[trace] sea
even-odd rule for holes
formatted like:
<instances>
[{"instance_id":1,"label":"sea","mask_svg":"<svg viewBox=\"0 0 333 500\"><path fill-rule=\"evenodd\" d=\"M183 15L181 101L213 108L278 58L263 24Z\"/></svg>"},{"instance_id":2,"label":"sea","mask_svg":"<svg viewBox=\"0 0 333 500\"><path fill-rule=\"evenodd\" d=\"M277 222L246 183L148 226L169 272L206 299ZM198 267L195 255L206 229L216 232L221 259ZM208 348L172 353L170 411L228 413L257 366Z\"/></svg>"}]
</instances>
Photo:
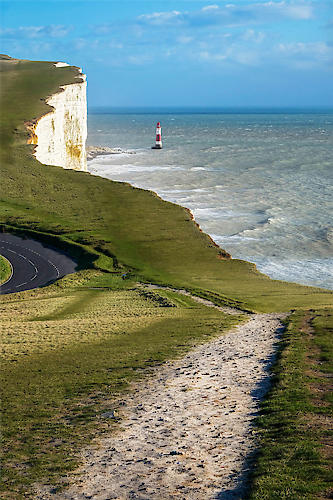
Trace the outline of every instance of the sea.
<instances>
[{"instance_id":1,"label":"sea","mask_svg":"<svg viewBox=\"0 0 333 500\"><path fill-rule=\"evenodd\" d=\"M333 289L333 229L332 225L333 205L333 110L264 110L143 109L114 109L100 108L88 114L88 145L121 148L117 154L99 156L88 162L88 169L93 174L154 191L164 199L189 208L202 229L234 257L255 263L260 271L273 278ZM150 149L155 141L156 122L161 121L163 150Z\"/></svg>"}]
</instances>

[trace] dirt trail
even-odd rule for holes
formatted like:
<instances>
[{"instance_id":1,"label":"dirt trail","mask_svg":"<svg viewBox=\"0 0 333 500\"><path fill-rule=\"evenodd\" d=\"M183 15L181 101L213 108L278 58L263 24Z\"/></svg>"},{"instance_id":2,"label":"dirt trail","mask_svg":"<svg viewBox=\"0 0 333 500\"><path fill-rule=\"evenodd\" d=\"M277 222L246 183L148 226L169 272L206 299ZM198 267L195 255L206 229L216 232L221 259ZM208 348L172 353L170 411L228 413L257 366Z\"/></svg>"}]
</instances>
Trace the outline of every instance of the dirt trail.
<instances>
[{"instance_id":1,"label":"dirt trail","mask_svg":"<svg viewBox=\"0 0 333 500\"><path fill-rule=\"evenodd\" d=\"M219 310L224 313L233 315L246 314L242 310L227 306L219 306L215 305L212 301L193 295L186 290L182 289L178 289L156 285L151 284L143 286L144 289L157 290L168 290L183 295L191 297L195 301L204 305L215 308Z\"/></svg>"},{"instance_id":2,"label":"dirt trail","mask_svg":"<svg viewBox=\"0 0 333 500\"><path fill-rule=\"evenodd\" d=\"M218 499L242 499L251 455L256 446L256 441L252 423L258 411L258 405L269 385L268 370L274 358L275 344L283 328L278 314L254 314L247 323L240 325L218 339L195 348L180 360L169 362L155 370L153 376L144 381L132 393L127 396L121 411L122 420L118 432L83 451L83 463L72 486L58 495L39 490L34 498L117 500L139 499L144 500L161 500L178 499L195 500Z\"/></svg>"}]
</instances>

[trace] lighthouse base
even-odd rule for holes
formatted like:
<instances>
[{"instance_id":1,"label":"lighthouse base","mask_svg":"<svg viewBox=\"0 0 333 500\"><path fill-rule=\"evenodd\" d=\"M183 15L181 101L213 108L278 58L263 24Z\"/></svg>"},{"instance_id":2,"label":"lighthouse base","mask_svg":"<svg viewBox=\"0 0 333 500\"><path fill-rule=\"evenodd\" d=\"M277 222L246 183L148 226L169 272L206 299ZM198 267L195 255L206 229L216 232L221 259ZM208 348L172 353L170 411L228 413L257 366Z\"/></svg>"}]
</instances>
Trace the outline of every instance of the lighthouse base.
<instances>
[{"instance_id":1,"label":"lighthouse base","mask_svg":"<svg viewBox=\"0 0 333 500\"><path fill-rule=\"evenodd\" d=\"M154 145L156 146L152 146L151 149L162 149L162 146L160 145Z\"/></svg>"}]
</instances>

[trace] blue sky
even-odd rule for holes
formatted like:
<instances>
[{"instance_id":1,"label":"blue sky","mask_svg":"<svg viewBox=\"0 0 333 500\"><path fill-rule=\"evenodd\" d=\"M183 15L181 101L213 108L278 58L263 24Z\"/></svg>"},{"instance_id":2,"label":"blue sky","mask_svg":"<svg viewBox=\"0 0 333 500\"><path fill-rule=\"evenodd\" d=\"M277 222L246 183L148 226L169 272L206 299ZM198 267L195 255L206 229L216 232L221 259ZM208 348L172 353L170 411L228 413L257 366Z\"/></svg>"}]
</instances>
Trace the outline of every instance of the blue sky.
<instances>
[{"instance_id":1,"label":"blue sky","mask_svg":"<svg viewBox=\"0 0 333 500\"><path fill-rule=\"evenodd\" d=\"M88 78L89 106L201 106L205 107L264 106L333 106L333 0L323 0L177 0L146 1L136 0L49 0L33 1L0 0L1 26L0 30L1 52L17 58L62 61L82 67Z\"/></svg>"}]
</instances>

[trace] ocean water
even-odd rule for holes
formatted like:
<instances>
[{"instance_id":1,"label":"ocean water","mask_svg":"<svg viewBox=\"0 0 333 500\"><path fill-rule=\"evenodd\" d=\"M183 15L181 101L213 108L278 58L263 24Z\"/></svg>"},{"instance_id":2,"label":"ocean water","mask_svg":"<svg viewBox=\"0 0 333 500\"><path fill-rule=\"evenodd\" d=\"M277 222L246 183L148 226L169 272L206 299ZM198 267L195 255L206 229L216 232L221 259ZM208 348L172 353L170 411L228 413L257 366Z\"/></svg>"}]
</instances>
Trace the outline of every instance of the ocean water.
<instances>
[{"instance_id":1,"label":"ocean water","mask_svg":"<svg viewBox=\"0 0 333 500\"><path fill-rule=\"evenodd\" d=\"M204 231L210 234L215 241L235 258L240 258L256 263L259 270L273 278L333 289L333 229L332 225L333 175L333 112L303 113L299 112L261 113L190 113L166 111L158 113L112 113L90 114L88 121L88 145L118 147L129 152L98 157L88 162L91 173L155 191L163 198L189 208ZM153 150L156 121L162 121L163 150Z\"/></svg>"}]
</instances>

